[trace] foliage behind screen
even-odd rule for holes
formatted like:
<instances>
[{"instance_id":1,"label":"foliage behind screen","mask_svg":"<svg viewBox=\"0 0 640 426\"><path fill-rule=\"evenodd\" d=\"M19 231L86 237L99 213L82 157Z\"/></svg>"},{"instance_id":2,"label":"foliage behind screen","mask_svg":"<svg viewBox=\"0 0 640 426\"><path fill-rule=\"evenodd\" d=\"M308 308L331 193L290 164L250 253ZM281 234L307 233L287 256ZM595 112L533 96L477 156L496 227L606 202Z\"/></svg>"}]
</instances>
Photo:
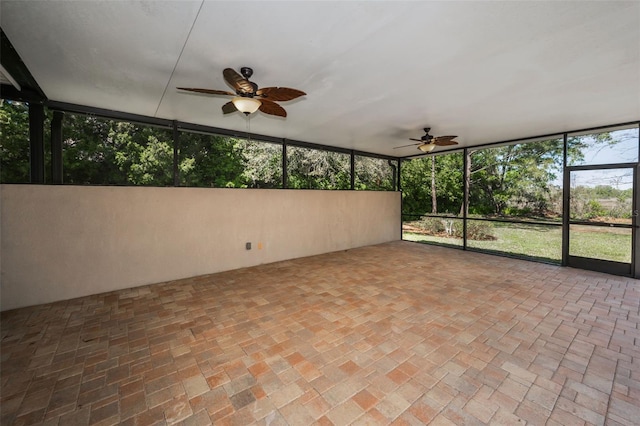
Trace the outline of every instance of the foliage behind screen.
<instances>
[{"instance_id":1,"label":"foliage behind screen","mask_svg":"<svg viewBox=\"0 0 640 426\"><path fill-rule=\"evenodd\" d=\"M0 183L28 183L30 174L29 137L29 109L27 104L0 99Z\"/></svg>"},{"instance_id":2,"label":"foliage behind screen","mask_svg":"<svg viewBox=\"0 0 640 426\"><path fill-rule=\"evenodd\" d=\"M173 130L81 114L65 113L63 121L63 184L170 186L174 184L174 153ZM180 186L254 188L281 188L283 184L283 149L281 144L215 135L180 131L178 136L177 179ZM289 145L287 150L288 170L288 187L293 188L330 189L351 189L350 154ZM30 178L29 141L29 106L20 102L3 101L0 105L0 148L2 155L0 183L28 183ZM385 160L359 156L356 167L358 172L358 189L393 190L391 169ZM50 120L45 123L45 163L47 174L50 168ZM47 117L51 116L51 111L46 111Z\"/></svg>"},{"instance_id":3,"label":"foliage behind screen","mask_svg":"<svg viewBox=\"0 0 640 426\"><path fill-rule=\"evenodd\" d=\"M292 146L287 146L288 178L288 188L311 189L350 189L350 156L346 154L342 153Z\"/></svg>"},{"instance_id":4,"label":"foliage behind screen","mask_svg":"<svg viewBox=\"0 0 640 426\"><path fill-rule=\"evenodd\" d=\"M395 190L395 185L397 173L397 161L393 160L391 161L383 159L355 155L355 189L372 190Z\"/></svg>"}]
</instances>

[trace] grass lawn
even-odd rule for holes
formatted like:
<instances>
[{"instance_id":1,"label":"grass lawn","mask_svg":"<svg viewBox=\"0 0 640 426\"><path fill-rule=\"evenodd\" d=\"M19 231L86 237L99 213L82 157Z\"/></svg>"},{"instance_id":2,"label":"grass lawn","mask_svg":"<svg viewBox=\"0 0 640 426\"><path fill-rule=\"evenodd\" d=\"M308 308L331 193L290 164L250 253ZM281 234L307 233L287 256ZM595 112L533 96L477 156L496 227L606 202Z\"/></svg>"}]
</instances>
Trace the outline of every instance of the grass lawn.
<instances>
[{"instance_id":1,"label":"grass lawn","mask_svg":"<svg viewBox=\"0 0 640 426\"><path fill-rule=\"evenodd\" d=\"M570 255L575 256L589 257L621 262L631 263L632 230L623 228L592 227L592 226L571 225L570 232Z\"/></svg>"},{"instance_id":2,"label":"grass lawn","mask_svg":"<svg viewBox=\"0 0 640 426\"><path fill-rule=\"evenodd\" d=\"M410 232L403 231L403 239L405 240L424 243L433 243L437 244L446 245L462 246L464 241L460 238L450 238L419 234Z\"/></svg>"},{"instance_id":3,"label":"grass lawn","mask_svg":"<svg viewBox=\"0 0 640 426\"><path fill-rule=\"evenodd\" d=\"M467 241L469 247L512 254L557 263L561 262L562 252L562 227L552 226L493 223L493 233L498 239L485 241L473 240ZM625 262L630 262L631 252L631 230L627 229L581 226L572 225L570 239L570 255ZM402 238L411 241L452 245L462 245L462 239L429 236L405 231Z\"/></svg>"}]
</instances>

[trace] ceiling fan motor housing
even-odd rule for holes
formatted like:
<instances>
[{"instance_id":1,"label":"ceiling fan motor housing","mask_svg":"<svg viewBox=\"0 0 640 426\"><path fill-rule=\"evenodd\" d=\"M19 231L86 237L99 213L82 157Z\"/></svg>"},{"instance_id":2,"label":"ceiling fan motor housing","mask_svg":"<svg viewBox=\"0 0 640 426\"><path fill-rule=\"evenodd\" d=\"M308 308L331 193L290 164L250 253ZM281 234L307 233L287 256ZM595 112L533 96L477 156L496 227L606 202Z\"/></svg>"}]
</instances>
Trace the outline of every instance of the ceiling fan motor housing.
<instances>
[{"instance_id":1,"label":"ceiling fan motor housing","mask_svg":"<svg viewBox=\"0 0 640 426\"><path fill-rule=\"evenodd\" d=\"M255 96L258 89L258 85L256 83L248 81L251 85L253 89L252 92L247 92L239 90L235 91L238 96L252 98Z\"/></svg>"},{"instance_id":2,"label":"ceiling fan motor housing","mask_svg":"<svg viewBox=\"0 0 640 426\"><path fill-rule=\"evenodd\" d=\"M237 90L236 92L238 96L253 98L258 90L258 85L248 79L253 75L253 69L249 67L241 67L241 73L242 75L252 87L252 92L248 92Z\"/></svg>"}]
</instances>

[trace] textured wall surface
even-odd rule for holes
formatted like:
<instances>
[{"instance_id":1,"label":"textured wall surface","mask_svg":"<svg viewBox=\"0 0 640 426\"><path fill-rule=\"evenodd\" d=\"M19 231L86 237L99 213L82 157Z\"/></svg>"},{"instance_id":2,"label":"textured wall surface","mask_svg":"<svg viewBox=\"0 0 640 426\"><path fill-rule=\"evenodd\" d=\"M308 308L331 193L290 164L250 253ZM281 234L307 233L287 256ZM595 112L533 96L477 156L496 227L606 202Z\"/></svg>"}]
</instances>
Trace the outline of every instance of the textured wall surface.
<instances>
[{"instance_id":1,"label":"textured wall surface","mask_svg":"<svg viewBox=\"0 0 640 426\"><path fill-rule=\"evenodd\" d=\"M1 280L0 307L5 310L160 282L380 243L400 239L400 192L170 188L12 185L0 185ZM251 251L244 248L247 241L252 243Z\"/></svg>"}]
</instances>

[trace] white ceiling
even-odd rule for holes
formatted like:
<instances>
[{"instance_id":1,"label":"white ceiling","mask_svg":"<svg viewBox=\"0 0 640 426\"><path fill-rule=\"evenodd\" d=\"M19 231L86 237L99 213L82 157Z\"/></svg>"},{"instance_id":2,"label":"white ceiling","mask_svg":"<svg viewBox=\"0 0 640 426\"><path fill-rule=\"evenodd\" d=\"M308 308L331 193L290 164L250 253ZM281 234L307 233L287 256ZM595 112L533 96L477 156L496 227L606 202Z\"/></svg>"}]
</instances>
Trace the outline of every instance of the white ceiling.
<instances>
[{"instance_id":1,"label":"white ceiling","mask_svg":"<svg viewBox=\"0 0 640 426\"><path fill-rule=\"evenodd\" d=\"M1 1L0 25L49 99L242 131L246 131L246 119L239 113L223 115L220 108L228 99L177 92L177 86L229 89L222 78L222 69L252 66L257 85L294 87L308 94L299 100L281 103L288 113L286 120L258 113L250 117L251 132L260 134L396 156L417 154L415 147L393 149L423 135L422 127L431 126L433 135L458 135L461 147L640 119L640 1L460 2L447 1L323 2L170 1Z\"/></svg>"}]
</instances>

